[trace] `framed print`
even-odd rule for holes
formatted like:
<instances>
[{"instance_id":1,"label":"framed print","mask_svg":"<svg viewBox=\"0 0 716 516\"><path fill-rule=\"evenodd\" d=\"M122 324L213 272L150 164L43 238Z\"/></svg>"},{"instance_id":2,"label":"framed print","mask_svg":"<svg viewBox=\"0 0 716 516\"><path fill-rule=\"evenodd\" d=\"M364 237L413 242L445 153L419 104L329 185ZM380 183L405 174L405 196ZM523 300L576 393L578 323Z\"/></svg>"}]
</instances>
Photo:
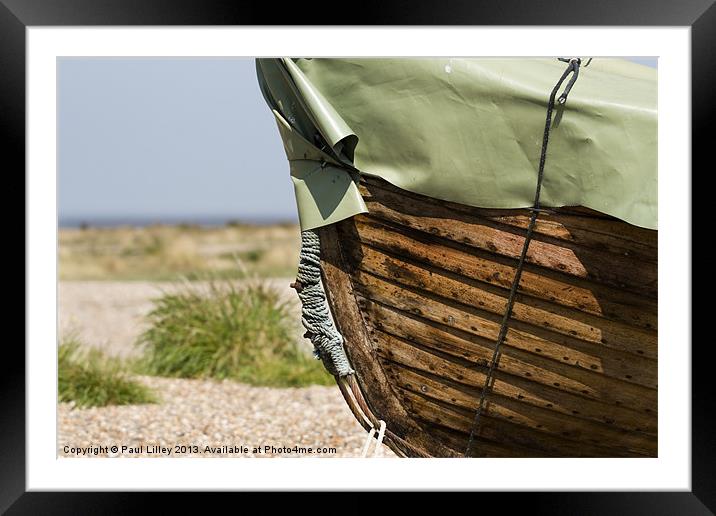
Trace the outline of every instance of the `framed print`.
<instances>
[{"instance_id":1,"label":"framed print","mask_svg":"<svg viewBox=\"0 0 716 516\"><path fill-rule=\"evenodd\" d=\"M445 5L440 9L363 6L352 18L317 26L308 11L152 2L138 10L112 2L2 2L3 102L12 167L26 172L26 350L6 362L0 506L10 514L78 511L85 500L109 513L138 496L103 491L404 490L532 492L506 502L568 513L710 514L716 506L707 346L691 339L691 169L710 147L704 142L710 110L716 8L707 1L672 6L553 4L530 7Z\"/></svg>"}]
</instances>

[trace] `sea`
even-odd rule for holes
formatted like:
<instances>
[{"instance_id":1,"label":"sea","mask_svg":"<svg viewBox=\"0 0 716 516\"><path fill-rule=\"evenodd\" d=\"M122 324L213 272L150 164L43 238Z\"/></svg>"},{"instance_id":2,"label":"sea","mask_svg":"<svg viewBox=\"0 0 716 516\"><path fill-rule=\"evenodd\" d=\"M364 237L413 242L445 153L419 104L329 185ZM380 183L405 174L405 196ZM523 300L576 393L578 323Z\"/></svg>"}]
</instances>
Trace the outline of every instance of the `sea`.
<instances>
[{"instance_id":1,"label":"sea","mask_svg":"<svg viewBox=\"0 0 716 516\"><path fill-rule=\"evenodd\" d=\"M248 216L226 215L154 215L84 216L58 216L59 228L107 227L143 227L155 225L188 225L193 226L216 227L231 225L262 225L295 224L299 222L296 214L275 214L277 215Z\"/></svg>"}]
</instances>

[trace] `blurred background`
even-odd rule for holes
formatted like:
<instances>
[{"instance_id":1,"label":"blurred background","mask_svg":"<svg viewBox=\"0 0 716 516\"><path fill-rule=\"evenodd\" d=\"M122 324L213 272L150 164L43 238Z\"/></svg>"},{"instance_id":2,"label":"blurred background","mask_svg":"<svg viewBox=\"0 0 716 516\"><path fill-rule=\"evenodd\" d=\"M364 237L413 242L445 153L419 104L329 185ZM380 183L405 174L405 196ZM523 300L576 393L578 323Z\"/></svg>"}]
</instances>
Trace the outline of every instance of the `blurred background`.
<instances>
[{"instance_id":1,"label":"blurred background","mask_svg":"<svg viewBox=\"0 0 716 516\"><path fill-rule=\"evenodd\" d=\"M349 411L331 377L311 355L310 344L301 337L300 311L295 294L289 287L297 268L300 235L288 167L275 122L259 91L253 58L67 58L57 60L58 116L59 401L58 454L74 456L64 446L125 445L136 447L187 445L200 447L202 456L238 456L221 446L249 446L254 457L253 446L270 445L300 448L267 456L308 456L301 448L325 449L321 456L357 456L366 436ZM636 57L628 59L656 68L657 58ZM157 456L139 451L125 456Z\"/></svg>"},{"instance_id":2,"label":"blurred background","mask_svg":"<svg viewBox=\"0 0 716 516\"><path fill-rule=\"evenodd\" d=\"M59 385L58 454L72 456L64 447L122 444L142 450L125 456L150 456L147 446L210 446L214 451L193 456L236 456L225 445L299 447L267 455L304 456L306 447L325 449L321 456L353 456L359 452L365 435L348 410L332 378L311 355L310 343L301 337L300 308L290 284L297 268L300 236L288 166L274 119L258 89L254 59L117 59L71 58L58 61ZM266 456L249 451L242 456Z\"/></svg>"}]
</instances>

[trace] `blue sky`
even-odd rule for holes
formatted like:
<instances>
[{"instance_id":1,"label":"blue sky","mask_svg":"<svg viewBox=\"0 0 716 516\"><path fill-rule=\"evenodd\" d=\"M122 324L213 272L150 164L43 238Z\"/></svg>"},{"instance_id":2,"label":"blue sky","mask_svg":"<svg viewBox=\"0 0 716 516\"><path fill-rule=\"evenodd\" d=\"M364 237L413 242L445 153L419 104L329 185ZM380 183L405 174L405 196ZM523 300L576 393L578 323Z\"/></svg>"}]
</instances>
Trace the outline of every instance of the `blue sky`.
<instances>
[{"instance_id":1,"label":"blue sky","mask_svg":"<svg viewBox=\"0 0 716 516\"><path fill-rule=\"evenodd\" d=\"M254 60L241 58L159 59L83 59L62 59L58 67L58 122L59 210L61 219L82 218L90 220L131 216L162 219L177 216L188 219L203 218L261 217L295 218L295 204L285 156L273 117L263 99L257 84Z\"/></svg>"},{"instance_id":2,"label":"blue sky","mask_svg":"<svg viewBox=\"0 0 716 516\"><path fill-rule=\"evenodd\" d=\"M256 79L254 60L246 58L63 58L58 63L58 187L60 221L161 220L296 219L294 198L286 160L273 118L262 98ZM656 66L656 58L630 58L642 64Z\"/></svg>"}]
</instances>

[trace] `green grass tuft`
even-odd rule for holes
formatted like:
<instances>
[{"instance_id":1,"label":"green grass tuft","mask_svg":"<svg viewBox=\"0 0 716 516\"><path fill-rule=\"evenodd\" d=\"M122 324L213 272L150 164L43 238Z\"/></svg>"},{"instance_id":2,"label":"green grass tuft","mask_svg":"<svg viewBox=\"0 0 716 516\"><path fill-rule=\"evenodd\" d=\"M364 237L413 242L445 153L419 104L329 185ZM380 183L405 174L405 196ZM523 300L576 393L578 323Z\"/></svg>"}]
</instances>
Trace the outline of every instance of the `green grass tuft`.
<instances>
[{"instance_id":1,"label":"green grass tuft","mask_svg":"<svg viewBox=\"0 0 716 516\"><path fill-rule=\"evenodd\" d=\"M78 407L100 407L110 405L119 405L156 403L157 399L147 387L133 380L129 377L122 361L116 358L108 357L98 349L86 349L74 338L60 344L58 348L58 397L60 402L73 402Z\"/></svg>"},{"instance_id":2,"label":"green grass tuft","mask_svg":"<svg viewBox=\"0 0 716 516\"><path fill-rule=\"evenodd\" d=\"M146 374L172 377L230 379L254 385L282 387L296 387L314 384L327 385L333 384L333 379L324 369L321 363L299 348L295 341L295 325L288 304L281 301L278 293L256 281L248 281L239 288L230 283L211 280L205 289L188 284L176 293L167 294L156 300L154 308L148 316L150 327L138 340L143 349L143 356L138 363L138 370Z\"/></svg>"}]
</instances>

